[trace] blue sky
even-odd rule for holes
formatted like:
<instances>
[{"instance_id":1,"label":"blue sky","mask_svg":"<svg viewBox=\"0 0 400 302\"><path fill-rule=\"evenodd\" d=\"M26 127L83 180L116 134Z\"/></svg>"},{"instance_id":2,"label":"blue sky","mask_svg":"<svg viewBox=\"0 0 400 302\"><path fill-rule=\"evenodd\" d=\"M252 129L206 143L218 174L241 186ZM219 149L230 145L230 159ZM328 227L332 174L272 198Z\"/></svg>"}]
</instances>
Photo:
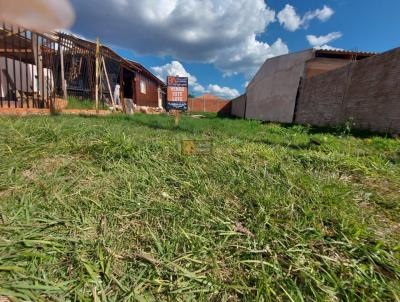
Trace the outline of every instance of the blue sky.
<instances>
[{"instance_id":1,"label":"blue sky","mask_svg":"<svg viewBox=\"0 0 400 302\"><path fill-rule=\"evenodd\" d=\"M164 79L168 73L177 73L189 76L192 93L199 94L210 92L229 99L244 91L246 83L267 58L312 47L335 48L353 50L382 52L400 45L400 0L324 0L292 0L288 1L276 0L177 0L72 0L78 17L71 31L91 39L99 36L102 42L110 45L123 56L137 61Z\"/></svg>"}]
</instances>

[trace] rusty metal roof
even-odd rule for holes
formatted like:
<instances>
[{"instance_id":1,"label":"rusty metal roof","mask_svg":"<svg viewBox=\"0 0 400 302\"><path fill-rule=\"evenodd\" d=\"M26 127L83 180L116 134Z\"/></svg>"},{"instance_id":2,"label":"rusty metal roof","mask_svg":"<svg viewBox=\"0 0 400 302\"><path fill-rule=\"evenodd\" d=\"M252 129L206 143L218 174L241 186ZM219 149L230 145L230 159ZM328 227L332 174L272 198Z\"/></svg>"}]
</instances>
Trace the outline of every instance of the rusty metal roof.
<instances>
[{"instance_id":1,"label":"rusty metal roof","mask_svg":"<svg viewBox=\"0 0 400 302\"><path fill-rule=\"evenodd\" d=\"M355 51L348 50L332 49L314 49L315 53L318 54L323 54L342 55L346 55L363 56L367 57L369 56L373 56L378 54L380 53L374 52Z\"/></svg>"}]
</instances>

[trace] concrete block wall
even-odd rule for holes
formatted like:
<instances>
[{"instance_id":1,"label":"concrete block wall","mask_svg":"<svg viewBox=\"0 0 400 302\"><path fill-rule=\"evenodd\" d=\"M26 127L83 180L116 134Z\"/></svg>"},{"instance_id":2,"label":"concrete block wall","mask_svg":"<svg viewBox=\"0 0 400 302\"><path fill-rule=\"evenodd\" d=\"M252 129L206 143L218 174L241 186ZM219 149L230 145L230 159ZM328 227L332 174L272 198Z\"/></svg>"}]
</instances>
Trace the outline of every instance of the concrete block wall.
<instances>
[{"instance_id":1,"label":"concrete block wall","mask_svg":"<svg viewBox=\"0 0 400 302\"><path fill-rule=\"evenodd\" d=\"M338 126L352 119L357 129L366 129L381 132L400 133L400 47L388 52L355 62L333 71L302 81L296 106L295 123L309 124L319 126Z\"/></svg>"},{"instance_id":2,"label":"concrete block wall","mask_svg":"<svg viewBox=\"0 0 400 302\"><path fill-rule=\"evenodd\" d=\"M241 118L245 118L246 102L246 94L244 94L232 100L231 103L231 115L237 117Z\"/></svg>"},{"instance_id":3,"label":"concrete block wall","mask_svg":"<svg viewBox=\"0 0 400 302\"><path fill-rule=\"evenodd\" d=\"M257 73L246 89L247 101L246 114L246 118L260 120L287 123L293 122L293 116L300 79L305 73L305 63L312 58L314 54L312 49L300 52L276 57L267 60Z\"/></svg>"}]
</instances>

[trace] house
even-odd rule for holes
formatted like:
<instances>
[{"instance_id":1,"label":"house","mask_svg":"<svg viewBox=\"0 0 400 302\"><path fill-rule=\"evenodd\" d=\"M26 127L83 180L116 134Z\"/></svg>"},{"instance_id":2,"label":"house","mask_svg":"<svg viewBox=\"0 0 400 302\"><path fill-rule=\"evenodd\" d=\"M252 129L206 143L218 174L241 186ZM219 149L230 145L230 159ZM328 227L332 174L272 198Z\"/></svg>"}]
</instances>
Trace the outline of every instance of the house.
<instances>
[{"instance_id":1,"label":"house","mask_svg":"<svg viewBox=\"0 0 400 302\"><path fill-rule=\"evenodd\" d=\"M25 29L3 24L0 27L0 107L17 108L48 108L58 98L66 95L82 99L95 99L96 84L96 43L69 34L57 32L49 33L38 33ZM120 86L119 92L122 106L126 112L128 103L140 106L157 107L163 107L166 93L166 84L139 63L128 60L120 56L110 48L106 46L100 47L102 69L100 75L99 95L101 101L111 103L111 96L117 91L116 86Z\"/></svg>"},{"instance_id":2,"label":"house","mask_svg":"<svg viewBox=\"0 0 400 302\"><path fill-rule=\"evenodd\" d=\"M132 64L137 67L136 77L134 78L135 82L134 87L134 95L133 99L135 104L139 106L155 107L162 108L165 106L166 98L166 85L157 77L139 63L131 61L128 61Z\"/></svg>"},{"instance_id":3,"label":"house","mask_svg":"<svg viewBox=\"0 0 400 302\"><path fill-rule=\"evenodd\" d=\"M166 90L166 84L139 63L124 58L120 56L107 46L101 45L100 50L103 56L112 92L114 92L117 84L120 86L120 100L131 101L137 106L157 107L162 108L165 100ZM93 84L95 81L95 63L96 43L76 37L72 35L61 33L57 33L60 38L60 43L64 49L65 79L66 77L68 94L77 97L93 99L95 93ZM109 102L110 98L110 93L104 78L103 82L102 93ZM125 102L122 102L123 107Z\"/></svg>"}]
</instances>

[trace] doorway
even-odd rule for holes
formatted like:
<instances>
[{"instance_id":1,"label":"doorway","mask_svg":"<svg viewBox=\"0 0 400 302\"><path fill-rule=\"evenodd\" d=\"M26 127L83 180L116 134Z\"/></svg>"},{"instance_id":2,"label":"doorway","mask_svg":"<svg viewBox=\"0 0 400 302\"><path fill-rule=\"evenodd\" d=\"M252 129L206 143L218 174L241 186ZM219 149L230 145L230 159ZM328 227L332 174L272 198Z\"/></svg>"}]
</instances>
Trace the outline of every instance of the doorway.
<instances>
[{"instance_id":1,"label":"doorway","mask_svg":"<svg viewBox=\"0 0 400 302\"><path fill-rule=\"evenodd\" d=\"M123 69L123 94L124 98L131 99L133 100L134 98L134 80L135 76L133 72L129 70L125 69Z\"/></svg>"}]
</instances>

